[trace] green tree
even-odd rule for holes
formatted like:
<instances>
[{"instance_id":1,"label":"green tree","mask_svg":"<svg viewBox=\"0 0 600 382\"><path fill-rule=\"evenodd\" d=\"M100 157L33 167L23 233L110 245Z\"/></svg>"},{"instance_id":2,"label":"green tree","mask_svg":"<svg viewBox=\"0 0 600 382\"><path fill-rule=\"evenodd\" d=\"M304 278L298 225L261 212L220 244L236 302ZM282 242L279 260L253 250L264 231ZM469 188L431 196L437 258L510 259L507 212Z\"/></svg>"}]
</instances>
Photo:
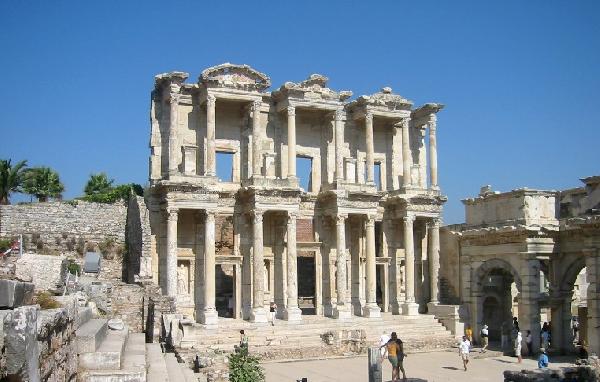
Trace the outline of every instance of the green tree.
<instances>
[{"instance_id":1,"label":"green tree","mask_svg":"<svg viewBox=\"0 0 600 382\"><path fill-rule=\"evenodd\" d=\"M11 193L20 191L22 183L24 179L24 173L26 169L27 163L25 160L18 162L13 166L10 159L6 160L0 160L0 204L4 205L9 204L9 198Z\"/></svg>"},{"instance_id":2,"label":"green tree","mask_svg":"<svg viewBox=\"0 0 600 382\"><path fill-rule=\"evenodd\" d=\"M90 178L86 184L84 190L85 196L90 196L103 194L107 194L112 190L114 181L113 179L109 179L106 173L102 172L97 174L91 174Z\"/></svg>"},{"instance_id":3,"label":"green tree","mask_svg":"<svg viewBox=\"0 0 600 382\"><path fill-rule=\"evenodd\" d=\"M23 184L23 191L28 194L35 196L39 202L46 202L50 198L61 198L65 188L61 181L57 172L48 167L34 167L26 170L25 172Z\"/></svg>"}]
</instances>

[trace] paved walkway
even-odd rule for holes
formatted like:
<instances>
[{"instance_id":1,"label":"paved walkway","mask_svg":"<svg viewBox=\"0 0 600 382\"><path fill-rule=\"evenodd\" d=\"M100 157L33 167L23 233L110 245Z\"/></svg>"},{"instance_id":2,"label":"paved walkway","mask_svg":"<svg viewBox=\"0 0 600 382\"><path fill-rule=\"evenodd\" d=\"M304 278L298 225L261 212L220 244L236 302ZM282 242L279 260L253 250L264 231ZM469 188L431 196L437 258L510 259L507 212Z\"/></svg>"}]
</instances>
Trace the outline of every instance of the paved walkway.
<instances>
[{"instance_id":1,"label":"paved walkway","mask_svg":"<svg viewBox=\"0 0 600 382\"><path fill-rule=\"evenodd\" d=\"M409 354L404 363L408 378L410 382L494 381L503 382L503 370L537 369L537 361L530 359L524 359L520 365L516 362L516 358L504 356L479 359L472 357L467 373L463 369L457 350L452 352L438 352ZM262 364L266 372L266 382L295 382L303 377L308 378L308 382L368 382L367 357L362 355L361 357L327 360L274 363ZM391 377L391 368L387 359L383 365L384 381L389 381ZM558 367L571 365L565 360L551 359L551 367ZM474 352L471 356L478 356Z\"/></svg>"}]
</instances>

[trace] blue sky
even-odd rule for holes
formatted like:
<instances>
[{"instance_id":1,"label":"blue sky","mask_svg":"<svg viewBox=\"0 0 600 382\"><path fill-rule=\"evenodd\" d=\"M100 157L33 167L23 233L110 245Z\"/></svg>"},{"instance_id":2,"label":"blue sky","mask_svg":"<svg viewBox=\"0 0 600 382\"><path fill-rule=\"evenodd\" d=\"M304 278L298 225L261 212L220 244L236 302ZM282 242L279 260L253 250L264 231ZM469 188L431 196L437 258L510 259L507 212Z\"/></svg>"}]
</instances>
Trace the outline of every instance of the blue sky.
<instances>
[{"instance_id":1,"label":"blue sky","mask_svg":"<svg viewBox=\"0 0 600 382\"><path fill-rule=\"evenodd\" d=\"M480 185L489 184L502 191L523 187L556 189L580 186L579 177L600 173L598 144L600 140L600 1L442 1L419 2L393 1L212 2L182 1L6 1L0 2L0 72L3 76L0 93L0 158L27 159L30 165L47 165L58 170L67 188L66 197L79 196L90 173L105 171L118 182L148 182L149 96L155 74L172 70L184 70L195 80L203 68L224 62L246 63L269 75L276 87L286 81L298 81L315 72L329 76L331 88L352 90L355 95L370 94L386 85L418 104L437 101L448 105L438 116L438 154L440 185L449 199L445 209L445 223L461 222L465 217L460 199L478 194Z\"/></svg>"}]
</instances>

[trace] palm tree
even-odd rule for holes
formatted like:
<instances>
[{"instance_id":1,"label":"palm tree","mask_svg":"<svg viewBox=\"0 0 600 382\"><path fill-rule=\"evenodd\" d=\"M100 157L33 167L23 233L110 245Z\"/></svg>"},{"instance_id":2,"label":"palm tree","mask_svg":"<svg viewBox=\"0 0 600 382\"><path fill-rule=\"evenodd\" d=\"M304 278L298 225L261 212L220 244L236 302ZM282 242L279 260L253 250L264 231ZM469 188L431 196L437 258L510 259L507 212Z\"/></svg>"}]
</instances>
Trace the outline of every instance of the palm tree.
<instances>
[{"instance_id":1,"label":"palm tree","mask_svg":"<svg viewBox=\"0 0 600 382\"><path fill-rule=\"evenodd\" d=\"M39 202L44 202L48 201L48 198L61 198L65 188L61 182L58 173L48 167L37 167L26 170L23 183L23 191L28 194L35 196Z\"/></svg>"},{"instance_id":2,"label":"palm tree","mask_svg":"<svg viewBox=\"0 0 600 382\"><path fill-rule=\"evenodd\" d=\"M97 174L91 174L90 178L86 184L84 189L84 193L89 196L92 195L104 194L112 190L112 187L114 180L107 177L106 173L102 172Z\"/></svg>"},{"instance_id":3,"label":"palm tree","mask_svg":"<svg viewBox=\"0 0 600 382\"><path fill-rule=\"evenodd\" d=\"M0 204L5 205L9 204L9 195L14 192L19 192L23 181L23 176L28 162L25 160L18 162L13 166L10 159L6 160L0 160Z\"/></svg>"}]
</instances>

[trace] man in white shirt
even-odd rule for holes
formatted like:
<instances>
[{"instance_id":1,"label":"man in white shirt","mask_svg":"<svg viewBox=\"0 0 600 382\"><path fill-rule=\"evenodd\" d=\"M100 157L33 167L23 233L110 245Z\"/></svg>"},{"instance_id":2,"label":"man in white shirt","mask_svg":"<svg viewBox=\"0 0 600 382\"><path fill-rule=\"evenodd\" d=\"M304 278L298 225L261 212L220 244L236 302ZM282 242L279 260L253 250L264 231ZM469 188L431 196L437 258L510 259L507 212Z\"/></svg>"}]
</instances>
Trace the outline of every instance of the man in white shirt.
<instances>
[{"instance_id":1,"label":"man in white shirt","mask_svg":"<svg viewBox=\"0 0 600 382\"><path fill-rule=\"evenodd\" d=\"M487 325L483 325L483 329L482 327L481 332L482 347L481 352L486 352L488 344L489 344L488 338L489 334L488 327Z\"/></svg>"},{"instance_id":2,"label":"man in white shirt","mask_svg":"<svg viewBox=\"0 0 600 382\"><path fill-rule=\"evenodd\" d=\"M467 365L469 361L470 343L466 336L463 336L463 338L459 345L459 355L461 358L463 362L464 370L467 371Z\"/></svg>"},{"instance_id":3,"label":"man in white shirt","mask_svg":"<svg viewBox=\"0 0 600 382\"><path fill-rule=\"evenodd\" d=\"M382 360L385 352L385 348L381 348L386 344L387 344L391 337L388 335L386 331L384 331L380 337L379 345L380 349Z\"/></svg>"}]
</instances>

